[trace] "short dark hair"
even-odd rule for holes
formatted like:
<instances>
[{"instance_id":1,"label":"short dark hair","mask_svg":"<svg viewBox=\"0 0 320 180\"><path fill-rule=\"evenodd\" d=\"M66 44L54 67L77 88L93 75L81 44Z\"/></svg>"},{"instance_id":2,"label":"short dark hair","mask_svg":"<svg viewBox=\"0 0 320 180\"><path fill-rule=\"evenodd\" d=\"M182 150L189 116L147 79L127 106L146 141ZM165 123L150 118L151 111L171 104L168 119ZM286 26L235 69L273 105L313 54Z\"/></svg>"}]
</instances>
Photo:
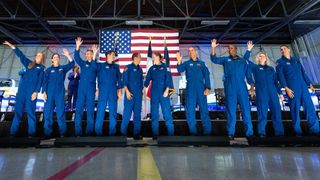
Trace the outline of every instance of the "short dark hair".
<instances>
[{"instance_id":1,"label":"short dark hair","mask_svg":"<svg viewBox=\"0 0 320 180\"><path fill-rule=\"evenodd\" d=\"M287 47L289 50L290 48L288 44L282 44L281 43L280 48L283 47Z\"/></svg>"},{"instance_id":2,"label":"short dark hair","mask_svg":"<svg viewBox=\"0 0 320 180\"><path fill-rule=\"evenodd\" d=\"M160 61L162 57L161 53L157 52L153 52L153 54L157 56L158 58L159 56Z\"/></svg>"},{"instance_id":3,"label":"short dark hair","mask_svg":"<svg viewBox=\"0 0 320 180\"><path fill-rule=\"evenodd\" d=\"M110 50L106 52L105 54L106 58L108 54L109 55L113 53L116 54L114 50Z\"/></svg>"},{"instance_id":4,"label":"short dark hair","mask_svg":"<svg viewBox=\"0 0 320 180\"><path fill-rule=\"evenodd\" d=\"M133 53L132 56L132 60L135 60L133 59L140 56L140 53Z\"/></svg>"},{"instance_id":5,"label":"short dark hair","mask_svg":"<svg viewBox=\"0 0 320 180\"><path fill-rule=\"evenodd\" d=\"M90 52L93 53L93 50L91 49L87 49L86 52Z\"/></svg>"},{"instance_id":6,"label":"short dark hair","mask_svg":"<svg viewBox=\"0 0 320 180\"><path fill-rule=\"evenodd\" d=\"M230 44L229 46L232 46L236 49L238 49L238 46L234 44Z\"/></svg>"},{"instance_id":7,"label":"short dark hair","mask_svg":"<svg viewBox=\"0 0 320 180\"><path fill-rule=\"evenodd\" d=\"M57 53L53 53L51 57L52 60L54 56L57 55L58 55L59 59L60 57L61 56Z\"/></svg>"}]
</instances>

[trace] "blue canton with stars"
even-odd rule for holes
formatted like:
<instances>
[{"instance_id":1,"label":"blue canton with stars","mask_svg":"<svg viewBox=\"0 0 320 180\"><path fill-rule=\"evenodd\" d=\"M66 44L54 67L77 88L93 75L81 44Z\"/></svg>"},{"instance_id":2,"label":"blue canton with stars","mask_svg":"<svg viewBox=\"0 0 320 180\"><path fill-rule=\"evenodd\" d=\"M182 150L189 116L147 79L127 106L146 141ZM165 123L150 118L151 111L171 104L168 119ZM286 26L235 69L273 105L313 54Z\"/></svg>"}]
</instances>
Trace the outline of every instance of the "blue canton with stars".
<instances>
[{"instance_id":1,"label":"blue canton with stars","mask_svg":"<svg viewBox=\"0 0 320 180\"><path fill-rule=\"evenodd\" d=\"M111 50L115 50L114 46L115 34L116 33L118 32L119 33L119 37L117 41L117 48L116 50L117 54L129 54L131 51L131 31L129 30L100 30L100 53L104 53Z\"/></svg>"}]
</instances>

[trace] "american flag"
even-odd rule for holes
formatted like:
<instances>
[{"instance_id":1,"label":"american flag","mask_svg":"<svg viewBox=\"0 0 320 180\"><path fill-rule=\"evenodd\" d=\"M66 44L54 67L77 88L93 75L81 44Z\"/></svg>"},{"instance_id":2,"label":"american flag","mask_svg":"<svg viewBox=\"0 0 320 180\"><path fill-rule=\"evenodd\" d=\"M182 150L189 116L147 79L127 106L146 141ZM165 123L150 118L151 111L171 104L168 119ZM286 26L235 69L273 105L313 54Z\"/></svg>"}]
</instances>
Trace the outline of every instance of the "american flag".
<instances>
[{"instance_id":1,"label":"american flag","mask_svg":"<svg viewBox=\"0 0 320 180\"><path fill-rule=\"evenodd\" d=\"M105 52L111 50L115 50L114 43L116 35L115 34L119 34L116 47L117 53L117 61L120 66L121 73L126 65L132 63L131 57L132 53L137 52L141 54L142 58L140 65L143 69L143 72L146 73L147 61L148 48L149 42L149 37L151 37L151 44L153 52L159 52L164 56L164 37L166 37L166 42L169 53L170 60L170 64L171 72L173 76L178 76L179 74L176 66L177 62L176 58L176 54L179 50L179 34L178 30L154 30L135 29L131 30L100 30L100 46L99 61L106 61Z\"/></svg>"}]
</instances>

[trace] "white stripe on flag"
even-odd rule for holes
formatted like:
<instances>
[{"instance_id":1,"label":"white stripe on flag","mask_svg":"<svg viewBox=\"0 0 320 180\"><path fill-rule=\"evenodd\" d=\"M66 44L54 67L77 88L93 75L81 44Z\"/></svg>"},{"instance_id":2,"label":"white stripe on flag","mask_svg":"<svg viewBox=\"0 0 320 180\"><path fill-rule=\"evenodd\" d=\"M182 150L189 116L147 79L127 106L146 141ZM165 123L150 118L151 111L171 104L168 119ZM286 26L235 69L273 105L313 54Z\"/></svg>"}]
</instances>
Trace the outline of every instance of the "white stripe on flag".
<instances>
[{"instance_id":1,"label":"white stripe on flag","mask_svg":"<svg viewBox=\"0 0 320 180\"><path fill-rule=\"evenodd\" d=\"M148 36L155 37L165 37L163 36L170 37L175 37L179 36L179 33L161 33L163 32L159 33L155 33L141 32L135 32L130 35L133 37L141 36L150 37Z\"/></svg>"}]
</instances>

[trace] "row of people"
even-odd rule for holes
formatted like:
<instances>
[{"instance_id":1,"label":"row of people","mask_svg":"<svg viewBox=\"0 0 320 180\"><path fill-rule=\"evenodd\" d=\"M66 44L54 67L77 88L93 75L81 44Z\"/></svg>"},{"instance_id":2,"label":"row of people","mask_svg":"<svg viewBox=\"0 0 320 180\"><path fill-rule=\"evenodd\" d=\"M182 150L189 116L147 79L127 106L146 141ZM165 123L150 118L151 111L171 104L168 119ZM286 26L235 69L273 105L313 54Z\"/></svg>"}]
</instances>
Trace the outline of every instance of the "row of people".
<instances>
[{"instance_id":1,"label":"row of people","mask_svg":"<svg viewBox=\"0 0 320 180\"><path fill-rule=\"evenodd\" d=\"M154 136L158 136L159 132L158 128L159 114L158 110L160 104L167 123L169 135L173 135L174 131L173 122L170 110L169 88L173 88L172 76L169 70L165 64L161 62L162 58L161 54L157 52L153 54L154 65L150 69L147 74L146 80L143 85L143 74L142 69L139 65L141 60L141 55L135 52L132 56L133 63L126 66L122 76L118 65L114 63L115 55L115 51L109 51L105 54L107 58L106 63L98 63L94 60L98 51L98 47L94 44L91 49L86 51L84 61L80 56L79 50L83 42L81 38L76 38L76 47L74 55L74 62L67 49L63 49L63 54L68 58L69 63L65 65L60 65L60 54L54 53L51 58L52 65L45 70L44 63L44 53L38 53L34 61L29 60L19 49L7 41L3 43L12 48L23 64L26 68L25 74L22 78L18 90L15 111L15 116L11 128L10 133L13 137L18 133L18 129L24 109L26 109L28 116L28 134L31 136L35 135L35 105L37 96L41 89L45 100L44 113L44 135L49 138L52 132L53 114L54 109L56 109L57 118L60 135L63 136L66 132L66 124L64 106L64 93L65 95L64 82L66 73L74 67L75 61L81 69L81 79L79 82L78 97L76 105L75 122L75 132L76 136L82 136L82 116L85 109L87 113L87 118L86 135L103 135L103 123L106 107L109 106L109 135L115 135L116 131L117 105L117 101L122 95L122 88L125 88L124 113L121 125L121 134L126 135L129 121L133 112L134 114L134 132L135 138L141 138L140 134L142 99L143 89L147 87L152 80L153 85L151 91L151 106L153 119L152 120L152 127ZM95 96L98 96L97 116L94 121ZM96 88L96 77L98 81L97 91ZM35 85L30 84L29 82L35 83ZM31 93L32 98L29 98Z\"/></svg>"},{"instance_id":2,"label":"row of people","mask_svg":"<svg viewBox=\"0 0 320 180\"><path fill-rule=\"evenodd\" d=\"M159 135L158 125L159 115L159 103L162 109L169 136L174 134L174 129L168 94L169 89L173 87L170 69L161 62L161 53L153 53L153 65L148 71L144 84L142 69L139 65L141 60L140 54L135 52L132 56L132 64L127 65L122 76L118 65L114 63L115 57L115 51L106 52L107 63L98 63L94 60L98 51L98 47L94 45L91 50L86 50L85 60L81 59L79 51L83 40L77 37L74 59L81 69L81 79L79 85L75 119L75 134L78 136L82 135L82 115L85 108L87 112L87 119L86 134L102 135L102 128L106 106L109 106L109 135L115 135L116 131L117 100L122 94L122 87L125 92L123 119L121 123L121 134L126 135L129 121L133 112L134 137L140 138L142 96L144 87L148 87L152 80L151 101L152 133L155 137ZM278 97L283 98L280 91L278 80L290 98L289 102L295 131L298 136L302 134L299 116L301 101L307 114L310 133L319 134L319 125L307 86L314 90L312 85L301 65L298 58L290 56L290 48L284 44L281 48L282 57L278 60L277 73L268 63L267 54L262 52L257 55L257 65L249 60L251 50L254 46L250 40L247 45L248 49L243 57L237 56L237 45L228 45L229 57L216 57L215 48L219 45L215 39L211 41L211 61L216 64L224 65L224 83L226 99L227 129L229 137L233 138L235 132L236 116L236 105L240 105L246 136L251 137L253 133L250 111L249 95L247 89L247 83L251 85L250 92L252 96L255 90L257 96L258 122L258 132L259 136L265 136L265 130L268 108L271 110L273 123L275 130L275 135L280 136L284 135L281 117L281 111ZM53 65L44 72L44 56L41 52L37 54L34 61L28 60L18 48L6 41L4 44L9 46L13 49L27 70L26 75L22 78L17 96L17 104L14 118L10 133L16 135L25 105L28 116L28 135L35 135L35 100L41 87L46 101L44 112L45 118L45 135L50 136L52 125L52 115L54 107L56 107L60 134L64 135L66 130L65 126L64 103L63 99L64 89L63 84L66 72L70 70L74 65L72 58L67 50L63 50L63 54L71 61L62 67L59 63L59 54L53 54L52 59ZM185 72L187 81L186 94L186 116L190 134L194 135L198 134L196 126L195 112L197 104L199 106L204 135L210 135L212 130L211 123L208 112L207 97L211 89L208 67L197 57L196 48L188 48L189 60L182 63L182 56L177 52L177 68L180 73ZM95 94L98 98L97 116L94 122L94 104ZM98 90L96 90L96 76L98 80ZM45 79L42 86L43 77Z\"/></svg>"},{"instance_id":3,"label":"row of people","mask_svg":"<svg viewBox=\"0 0 320 180\"><path fill-rule=\"evenodd\" d=\"M250 61L250 54L254 45L251 40L247 44L248 49L243 57L237 56L237 46L233 45L228 45L229 56L217 58L215 48L219 45L214 38L211 43L211 60L213 63L223 65L224 71L224 83L226 98L226 109L228 121L227 127L229 136L233 138L235 130L236 106L238 102L241 108L245 131L248 137L253 136L253 131L250 113L250 107L247 88L245 80L251 85L250 91L252 96L256 91L256 99L258 115L258 133L262 138L266 135L265 130L267 119L268 107L272 114L272 121L276 136L280 136L284 135L283 125L282 124L280 103L278 97L283 100L283 96L279 88L284 88L289 98L289 105L291 113L293 128L297 136L303 135L300 124L300 107L303 105L309 129L309 134L319 135L319 120L316 114L314 106L312 102L308 87L314 92L315 90L302 65L298 57L291 56L289 45L280 45L281 58L276 61L276 72L273 67L268 65L268 58L265 52L259 52L256 59L257 65Z\"/></svg>"},{"instance_id":4,"label":"row of people","mask_svg":"<svg viewBox=\"0 0 320 180\"><path fill-rule=\"evenodd\" d=\"M247 44L248 49L243 57L237 56L237 45L229 45L228 50L229 56L223 57L216 57L215 48L219 45L215 38L211 42L211 53L210 58L213 63L222 65L224 74L223 81L226 99L227 129L228 135L232 140L235 134L236 116L236 109L238 104L240 105L242 120L244 124L245 133L247 137L253 137L253 129L250 112L251 110L249 99L249 93L247 89L247 83L251 86L250 93L252 96L256 93L256 99L258 115L258 133L260 137L265 137L266 133L265 130L267 122L267 114L269 108L272 114L272 121L276 136L284 136L284 130L281 117L281 110L279 98L283 100L283 96L280 89L284 88L289 98L289 103L292 119L292 126L297 136L303 135L300 124L300 108L302 104L305 112L309 128L309 134L319 135L319 121L309 92L308 87L314 92L315 90L304 69L298 57L291 56L289 46L285 45L280 45L281 58L277 60L276 70L267 64L268 60L267 54L263 52L258 53L257 58L257 64L250 61L250 54L254 45L251 40ZM195 107L199 104L201 119L205 135L211 133L211 123L209 118L206 97L209 93L210 87L209 71L203 62L196 57L196 48L189 48L189 60L182 63L182 56L177 52L178 67L177 68L180 73L185 72L187 81L186 94L186 113L190 134L197 134L195 116Z\"/></svg>"}]
</instances>

